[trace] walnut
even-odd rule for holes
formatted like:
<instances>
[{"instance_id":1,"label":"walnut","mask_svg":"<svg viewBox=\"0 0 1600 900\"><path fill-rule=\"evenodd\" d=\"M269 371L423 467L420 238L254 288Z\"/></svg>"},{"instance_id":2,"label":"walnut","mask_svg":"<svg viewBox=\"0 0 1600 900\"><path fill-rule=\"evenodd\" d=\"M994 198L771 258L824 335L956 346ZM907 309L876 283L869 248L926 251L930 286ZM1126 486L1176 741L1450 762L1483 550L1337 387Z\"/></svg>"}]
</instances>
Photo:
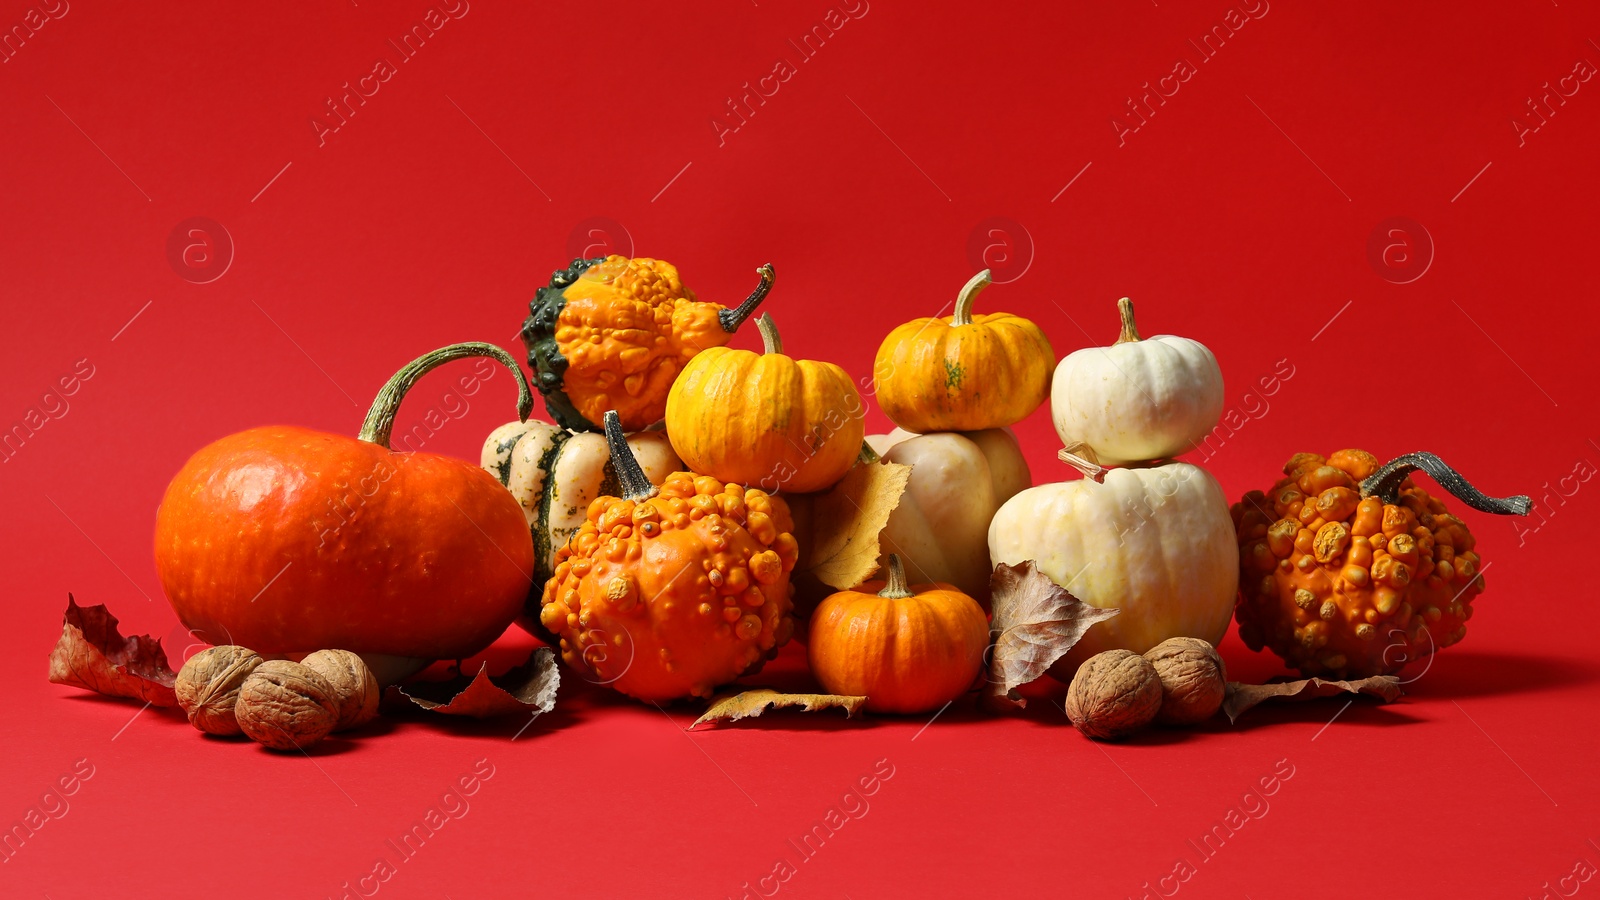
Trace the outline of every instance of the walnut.
<instances>
[{"instance_id":1,"label":"walnut","mask_svg":"<svg viewBox=\"0 0 1600 900\"><path fill-rule=\"evenodd\" d=\"M286 750L306 747L326 737L338 722L338 705L333 687L321 675L299 663L283 660L263 662L241 685L235 710L239 726L247 736L273 749Z\"/></svg>"},{"instance_id":2,"label":"walnut","mask_svg":"<svg viewBox=\"0 0 1600 900\"><path fill-rule=\"evenodd\" d=\"M179 671L174 686L178 702L187 715L190 724L202 732L218 735L238 735L241 731L235 716L235 707L240 687L246 679L262 662L262 658L246 648L233 645L224 645L207 649L190 658Z\"/></svg>"},{"instance_id":3,"label":"walnut","mask_svg":"<svg viewBox=\"0 0 1600 900\"><path fill-rule=\"evenodd\" d=\"M1073 723L1083 734L1095 739L1116 740L1148 725L1155 717L1162 704L1161 681L1154 667L1140 655L1121 649L1106 651L1091 657L1080 666L1069 687L1065 710Z\"/></svg>"},{"instance_id":4,"label":"walnut","mask_svg":"<svg viewBox=\"0 0 1600 900\"><path fill-rule=\"evenodd\" d=\"M1221 706L1226 693L1226 670L1221 657L1211 644L1203 640L1177 636L1163 642L1145 653L1144 658L1152 664L1159 677L1163 693L1163 700L1156 720L1163 725L1195 725L1213 716Z\"/></svg>"},{"instance_id":5,"label":"walnut","mask_svg":"<svg viewBox=\"0 0 1600 900\"><path fill-rule=\"evenodd\" d=\"M377 717L380 697L379 685L373 673L358 655L350 651L332 649L314 652L302 659L302 664L321 675L333 687L338 706L338 721L333 730L343 731L366 724Z\"/></svg>"}]
</instances>

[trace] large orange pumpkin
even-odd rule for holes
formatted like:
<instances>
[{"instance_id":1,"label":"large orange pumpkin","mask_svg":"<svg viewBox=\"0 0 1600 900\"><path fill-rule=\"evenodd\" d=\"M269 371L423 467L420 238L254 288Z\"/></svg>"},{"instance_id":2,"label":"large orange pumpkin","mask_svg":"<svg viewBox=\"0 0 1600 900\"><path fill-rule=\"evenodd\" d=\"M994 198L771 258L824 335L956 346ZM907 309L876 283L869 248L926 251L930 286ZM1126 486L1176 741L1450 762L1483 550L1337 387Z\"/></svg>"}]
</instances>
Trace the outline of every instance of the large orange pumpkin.
<instances>
[{"instance_id":1,"label":"large orange pumpkin","mask_svg":"<svg viewBox=\"0 0 1600 900\"><path fill-rule=\"evenodd\" d=\"M896 424L910 432L973 431L1010 426L1028 416L1048 398L1055 359L1052 347L1041 329L1029 319L1007 313L971 314L975 296L991 283L988 269L970 279L960 293L951 317L915 319L891 331L878 350L873 371L879 405Z\"/></svg>"},{"instance_id":2,"label":"large orange pumpkin","mask_svg":"<svg viewBox=\"0 0 1600 900\"><path fill-rule=\"evenodd\" d=\"M429 660L465 658L482 650L499 636L520 610L533 570L533 544L519 505L491 474L465 461L423 452L395 452L387 446L398 404L417 379L443 362L469 355L493 356L514 371L519 387L519 415L525 419L532 409L532 394L514 359L489 344L459 344L422 356L397 373L377 396L357 439L291 426L259 427L225 437L198 451L171 480L156 516L155 559L161 583L182 624L211 643L244 645L267 655L300 653L335 647L358 653Z\"/></svg>"},{"instance_id":3,"label":"large orange pumpkin","mask_svg":"<svg viewBox=\"0 0 1600 900\"><path fill-rule=\"evenodd\" d=\"M588 505L587 520L557 552L554 575L543 588L541 623L558 636L563 661L597 681L643 701L664 701L688 696L709 697L713 689L757 668L793 635L791 574L798 555L791 518L784 500L692 472L672 473L657 490L634 460L615 411L603 417L622 496L601 496Z\"/></svg>"},{"instance_id":4,"label":"large orange pumpkin","mask_svg":"<svg viewBox=\"0 0 1600 900\"><path fill-rule=\"evenodd\" d=\"M867 697L866 708L874 712L913 713L935 709L962 695L975 682L989 638L988 620L976 600L948 584L907 585L899 555L890 554L886 582L869 582L854 590L835 593L824 600L812 615L808 646L811 670L829 693Z\"/></svg>"},{"instance_id":5,"label":"large orange pumpkin","mask_svg":"<svg viewBox=\"0 0 1600 900\"><path fill-rule=\"evenodd\" d=\"M764 342L764 353L728 348L709 348L693 358L673 385L667 401L665 425L675 451L689 468L729 482L760 487L769 491L811 492L829 487L845 475L860 453L864 436L863 403L848 373L833 363L793 359L783 354L782 340L769 314L756 320Z\"/></svg>"}]
</instances>

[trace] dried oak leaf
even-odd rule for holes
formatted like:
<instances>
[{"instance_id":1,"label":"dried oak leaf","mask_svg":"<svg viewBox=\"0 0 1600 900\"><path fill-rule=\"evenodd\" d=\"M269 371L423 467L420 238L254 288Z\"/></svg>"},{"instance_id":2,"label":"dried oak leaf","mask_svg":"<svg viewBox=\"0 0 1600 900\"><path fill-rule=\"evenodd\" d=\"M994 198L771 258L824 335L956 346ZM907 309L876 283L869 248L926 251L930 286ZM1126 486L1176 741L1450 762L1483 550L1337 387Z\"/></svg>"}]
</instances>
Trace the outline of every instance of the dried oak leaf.
<instances>
[{"instance_id":1,"label":"dried oak leaf","mask_svg":"<svg viewBox=\"0 0 1600 900\"><path fill-rule=\"evenodd\" d=\"M837 590L846 590L861 584L877 569L880 552L879 535L904 494L911 472L911 466L886 462L856 464L833 488L813 498L811 547L802 549L804 556L798 569Z\"/></svg>"},{"instance_id":2,"label":"dried oak leaf","mask_svg":"<svg viewBox=\"0 0 1600 900\"><path fill-rule=\"evenodd\" d=\"M542 647L534 650L525 663L499 676L488 676L486 663L470 678L463 674L448 680L417 682L396 686L395 690L421 708L443 714L486 718L509 714L519 714L535 709L542 713L553 709L560 680L553 650Z\"/></svg>"},{"instance_id":3,"label":"dried oak leaf","mask_svg":"<svg viewBox=\"0 0 1600 900\"><path fill-rule=\"evenodd\" d=\"M144 635L123 638L118 628L118 620L102 605L79 607L70 593L62 633L49 659L49 679L51 683L69 685L111 696L132 698L160 707L178 706L174 688L176 673L171 670L159 639Z\"/></svg>"},{"instance_id":4,"label":"dried oak leaf","mask_svg":"<svg viewBox=\"0 0 1600 900\"><path fill-rule=\"evenodd\" d=\"M1038 679L1081 639L1090 626L1119 614L1119 610L1097 608L1077 599L1036 568L1032 559L1015 566L1000 563L991 577L992 604L990 673L983 694L983 705L992 711L1026 707L1026 700L1017 694L1015 689Z\"/></svg>"},{"instance_id":5,"label":"dried oak leaf","mask_svg":"<svg viewBox=\"0 0 1600 900\"><path fill-rule=\"evenodd\" d=\"M1301 701L1347 693L1364 694L1377 697L1384 703L1392 702L1403 694L1399 678L1390 674L1354 680L1338 681L1316 678L1258 685L1229 682L1225 699L1222 708L1232 722L1249 709L1265 701L1274 700Z\"/></svg>"},{"instance_id":6,"label":"dried oak leaf","mask_svg":"<svg viewBox=\"0 0 1600 900\"><path fill-rule=\"evenodd\" d=\"M690 726L691 730L707 722L729 722L748 717L759 717L767 708L800 707L805 711L834 708L844 709L848 717L853 717L866 701L868 697L826 694L787 694L768 689L756 689L736 694L726 695L714 700L703 715Z\"/></svg>"}]
</instances>

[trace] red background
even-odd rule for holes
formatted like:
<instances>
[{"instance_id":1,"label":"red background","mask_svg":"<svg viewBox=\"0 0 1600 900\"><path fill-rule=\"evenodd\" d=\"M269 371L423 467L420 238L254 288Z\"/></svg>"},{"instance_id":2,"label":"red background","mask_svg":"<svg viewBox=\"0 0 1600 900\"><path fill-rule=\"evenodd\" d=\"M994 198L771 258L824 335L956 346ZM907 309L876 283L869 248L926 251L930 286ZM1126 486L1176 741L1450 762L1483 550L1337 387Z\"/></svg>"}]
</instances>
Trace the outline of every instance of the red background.
<instances>
[{"instance_id":1,"label":"red background","mask_svg":"<svg viewBox=\"0 0 1600 900\"><path fill-rule=\"evenodd\" d=\"M472 3L405 62L387 42L424 18L425 3L338 2L259 10L72 0L0 65L5 215L0 220L0 422L20 421L79 359L94 367L69 404L0 467L8 583L0 661L6 692L0 823L19 819L80 758L96 773L0 870L4 896L339 896L479 758L495 767L464 818L443 829L380 890L383 897L737 895L790 859L783 897L962 896L1017 891L1137 898L1148 887L1195 897L1538 895L1584 860L1600 866L1600 784L1593 775L1596 616L1588 557L1598 483L1568 482L1532 532L1468 511L1490 572L1465 644L1411 670L1406 700L1387 708L1327 701L1105 747L1082 739L1042 700L1021 717L989 720L962 703L935 721L786 716L690 735L691 709L666 714L568 681L557 712L537 721L469 725L407 716L299 757L198 737L179 718L44 682L66 595L111 606L128 632L184 637L159 592L150 553L153 510L170 475L201 444L252 425L284 421L353 434L371 397L393 369L427 349L474 338L511 347L533 289L570 258L575 225L605 216L603 240L675 262L705 299L738 300L767 260L780 274L769 304L794 355L830 358L864 377L882 334L908 317L938 313L978 264L1012 274L982 302L1038 320L1061 354L1115 337L1114 299L1133 296L1145 330L1203 339L1222 362L1230 408L1260 409L1245 393L1281 359L1296 373L1208 463L1231 497L1268 485L1291 452L1362 446L1384 457L1422 447L1440 452L1492 494L1544 494L1578 466L1600 464L1590 329L1600 81L1587 81L1520 138L1513 121L1581 60L1600 65L1600 15L1586 3L1352 5L1313 10L1272 2L1205 61L1191 44L1228 14L1228 4L905 4L874 0L807 61L787 42L825 19L823 0L726 0L689 7ZM869 808L804 864L789 845L881 759L894 767ZM475 459L483 435L514 413L502 372L425 449ZM1294 768L1269 805L1206 863L1189 847L1283 759ZM310 119L382 59L399 70L322 147ZM197 215L222 226L235 246L227 269L199 258L169 260L168 234ZM798 70L721 145L710 119L783 58ZM1121 145L1110 120L1183 58L1198 70ZM1038 482L1066 477L1043 410L1018 426ZM1407 218L1392 242L1434 242L1419 280L1398 248L1372 262L1368 240L1391 217ZM411 394L401 428L441 405L454 379L446 369ZM1222 647L1236 677L1263 679L1280 670L1230 637ZM3 0L0 27L24 22L34 4ZM502 665L531 641L513 631L492 655ZM1187 882L1157 883L1182 858L1199 869Z\"/></svg>"}]
</instances>

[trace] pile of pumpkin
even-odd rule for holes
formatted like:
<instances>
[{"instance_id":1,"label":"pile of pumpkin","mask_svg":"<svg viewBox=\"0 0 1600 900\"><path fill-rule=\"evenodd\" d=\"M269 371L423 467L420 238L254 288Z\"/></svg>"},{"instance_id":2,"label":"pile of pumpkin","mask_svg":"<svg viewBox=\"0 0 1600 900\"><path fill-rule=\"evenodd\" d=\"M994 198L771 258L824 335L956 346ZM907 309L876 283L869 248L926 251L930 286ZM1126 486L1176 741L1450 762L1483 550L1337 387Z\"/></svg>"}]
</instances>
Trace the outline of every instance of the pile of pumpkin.
<instances>
[{"instance_id":1,"label":"pile of pumpkin","mask_svg":"<svg viewBox=\"0 0 1600 900\"><path fill-rule=\"evenodd\" d=\"M1269 647L1306 673L1350 676L1392 671L1409 658L1458 639L1482 578L1467 527L1405 477L1420 465L1477 508L1506 512L1419 456L1382 467L1360 451L1296 456L1270 495L1253 491L1231 509L1213 476L1174 457L1199 445L1220 421L1223 381L1213 353L1193 339L1140 336L1126 299L1118 341L1056 359L1046 335L1025 317L971 311L989 276L981 272L960 291L952 316L918 319L891 331L877 353L873 382L881 408L899 427L891 434L864 436L864 403L852 378L836 364L787 356L772 316L759 317L762 353L725 346L772 289L774 269L763 265L757 289L734 309L698 299L666 261L614 256L575 262L536 293L522 335L552 423L530 420L531 394L518 364L489 344L457 344L415 360L384 386L356 441L290 427L251 429L198 452L170 486L157 520L157 562L167 594L187 627L276 655L335 645L362 654L388 682L435 659L460 659L483 650L514 619L559 648L562 661L591 680L648 702L707 696L772 658L797 630L797 587L826 493L852 474L889 463L911 467L902 498L877 536L882 581L809 587L808 661L822 687L888 713L934 710L975 686L992 631L986 610L994 567L1028 561L1080 601L1121 614L1094 625L1052 671L1066 680L1089 657L1112 648L1142 653L1173 637L1219 643L1236 611L1247 644ZM392 452L387 443L400 399L427 370L464 355L491 355L512 369L520 383L519 418L488 435L479 468L434 454ZM1009 428L1046 402L1078 480L1035 486ZM1415 652L1392 659L1374 635L1393 626ZM325 513L343 493L336 528L304 527Z\"/></svg>"}]
</instances>

